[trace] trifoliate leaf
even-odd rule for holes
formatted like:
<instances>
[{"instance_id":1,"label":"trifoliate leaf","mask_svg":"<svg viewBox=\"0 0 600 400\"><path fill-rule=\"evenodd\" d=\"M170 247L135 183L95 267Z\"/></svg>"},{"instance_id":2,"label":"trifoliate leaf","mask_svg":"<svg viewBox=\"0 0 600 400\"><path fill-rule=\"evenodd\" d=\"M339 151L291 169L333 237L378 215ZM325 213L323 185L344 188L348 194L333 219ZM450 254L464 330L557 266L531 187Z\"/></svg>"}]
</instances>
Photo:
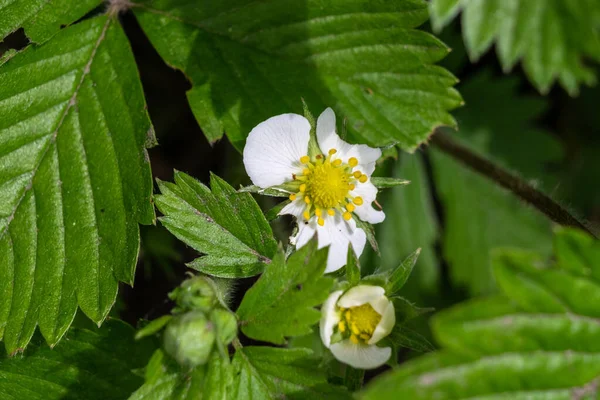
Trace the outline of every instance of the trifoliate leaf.
<instances>
[{"instance_id":1,"label":"trifoliate leaf","mask_svg":"<svg viewBox=\"0 0 600 400\"><path fill-rule=\"evenodd\" d=\"M278 249L271 229L260 208L249 193L238 193L227 183L215 175L211 175L211 189L184 173L175 172L175 183L159 182L161 194L155 197L157 208L165 215L159 219L163 225L179 239L205 255L191 262L188 266L209 275L228 278L253 276L261 273L266 265L271 263L271 259Z\"/></svg>"},{"instance_id":2,"label":"trifoliate leaf","mask_svg":"<svg viewBox=\"0 0 600 400\"><path fill-rule=\"evenodd\" d=\"M230 394L232 379L231 365L229 359L218 352L214 352L206 365L199 366L189 371L183 370L161 350L157 350L152 357L146 368L146 381L128 400L226 400L231 399Z\"/></svg>"},{"instance_id":3,"label":"trifoliate leaf","mask_svg":"<svg viewBox=\"0 0 600 400\"><path fill-rule=\"evenodd\" d=\"M53 349L48 347L41 336L36 335L22 356L8 357L0 354L0 399L52 400L109 399L120 400L126 398L143 383L143 379L132 371L143 367L150 357L154 348L153 343L147 341L133 342L134 329L122 322L113 320L107 322L102 328L91 330L73 327L68 332L64 340Z\"/></svg>"},{"instance_id":4,"label":"trifoliate leaf","mask_svg":"<svg viewBox=\"0 0 600 400\"><path fill-rule=\"evenodd\" d=\"M316 250L316 245L312 242L291 255L286 263L283 253L279 252L254 286L247 291L237 311L242 332L253 339L271 342L277 344L284 344L286 336L301 336L311 332L311 326L319 321L321 313L315 307L323 302L328 296L334 282L331 278L323 276L327 258L328 249Z\"/></svg>"},{"instance_id":5,"label":"trifoliate leaf","mask_svg":"<svg viewBox=\"0 0 600 400\"><path fill-rule=\"evenodd\" d=\"M436 186L443 208L445 221L442 248L444 256L449 265L450 278L455 286L464 286L472 295L492 292L496 288L491 271L490 252L493 247L517 247L530 249L548 256L551 250L551 225L545 216L524 204L512 194L436 149L432 149L431 158ZM461 130L452 136L475 152L493 160L500 165L523 174L526 179L538 179L538 186L550 187L554 182L554 177L544 170L544 166L561 158L560 144L547 133L532 127L532 122L545 108L544 101L536 98L516 96L519 80L510 78L494 79L487 73L475 77L465 83L463 92L471 107L470 112L456 113L461 123ZM512 115L508 119L503 115Z\"/></svg>"},{"instance_id":6,"label":"trifoliate leaf","mask_svg":"<svg viewBox=\"0 0 600 400\"><path fill-rule=\"evenodd\" d=\"M566 229L557 235L554 258L560 261L549 264L531 252L505 250L496 253L494 271L504 294L484 299L471 300L441 313L434 318L433 329L436 339L445 349L440 352L410 362L373 382L358 398L381 400L403 398L418 400L441 399L497 399L509 397L513 399L596 399L600 373L600 283L595 278L600 270L600 263L586 264L585 270L577 267L579 261L599 252L600 245L581 233ZM562 246L565 236L572 242L571 246ZM571 251L573 247L585 250L578 254Z\"/></svg>"},{"instance_id":7,"label":"trifoliate leaf","mask_svg":"<svg viewBox=\"0 0 600 400\"><path fill-rule=\"evenodd\" d=\"M152 184L149 162L145 147L146 140L153 132L145 107L142 89L132 53L124 33L117 20L102 15L63 30L51 41L39 47L31 46L8 61L0 69L0 212L0 333L9 354L26 346L37 324L49 344L56 344L72 322L78 305L96 323L102 322L115 302L119 280L132 284L140 244L138 223L150 224L154 222L154 210L151 202Z\"/></svg>"},{"instance_id":8,"label":"trifoliate leaf","mask_svg":"<svg viewBox=\"0 0 600 400\"><path fill-rule=\"evenodd\" d=\"M460 96L452 87L457 81L448 71L434 64L450 51L433 36L414 28L428 19L427 4L421 0L406 0L393 2L272 0L264 2L230 0L208 3L191 0L169 1L141 1L134 11L144 31L166 63L182 70L194 85L187 97L201 127L210 141L218 140L225 133L236 148L241 149L250 130L260 122L274 115L291 112L302 114L302 97L316 114L330 105L337 112L339 122L346 117L350 139L378 146L396 144L411 152L428 137L436 126L456 124L447 111L462 104Z\"/></svg>"},{"instance_id":9,"label":"trifoliate leaf","mask_svg":"<svg viewBox=\"0 0 600 400\"><path fill-rule=\"evenodd\" d=\"M232 364L234 371L233 399L279 399L283 398L296 399L351 399L350 394L344 388L327 384L326 373L318 368L319 360L312 356L312 351L303 348L289 349L266 347L245 347L237 350Z\"/></svg>"},{"instance_id":10,"label":"trifoliate leaf","mask_svg":"<svg viewBox=\"0 0 600 400\"><path fill-rule=\"evenodd\" d=\"M63 27L71 24L81 18L95 7L103 2L100 0L79 0L74 2L70 0L8 0L0 3L0 41L8 35L21 27L25 28L25 32L32 42L41 43L47 40L56 33Z\"/></svg>"},{"instance_id":11,"label":"trifoliate leaf","mask_svg":"<svg viewBox=\"0 0 600 400\"><path fill-rule=\"evenodd\" d=\"M472 60L478 60L495 42L498 55L505 71L509 72L521 58L525 72L534 85L543 93L547 93L556 79L572 95L577 95L581 82L590 85L595 84L596 78L593 69L586 66L586 58L600 63L600 32L598 28L600 17L600 4L595 0L434 0L429 3L433 26L438 31L462 11L461 23L465 44Z\"/></svg>"}]
</instances>

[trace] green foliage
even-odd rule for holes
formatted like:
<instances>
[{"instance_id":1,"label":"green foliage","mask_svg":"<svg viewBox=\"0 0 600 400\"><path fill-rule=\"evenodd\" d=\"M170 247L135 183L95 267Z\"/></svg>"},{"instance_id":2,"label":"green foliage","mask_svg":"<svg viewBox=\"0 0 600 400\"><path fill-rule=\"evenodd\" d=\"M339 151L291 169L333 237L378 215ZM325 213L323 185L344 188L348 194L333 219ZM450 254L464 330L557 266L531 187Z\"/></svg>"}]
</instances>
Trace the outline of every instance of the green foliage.
<instances>
[{"instance_id":1,"label":"green foliage","mask_svg":"<svg viewBox=\"0 0 600 400\"><path fill-rule=\"evenodd\" d=\"M297 399L349 399L350 395L343 388L327 384L324 373L318 366L319 360L312 356L312 352L307 349L285 349L266 347L246 347L237 351L232 364L236 378L233 388L233 398L240 399L278 399L282 398Z\"/></svg>"},{"instance_id":2,"label":"green foliage","mask_svg":"<svg viewBox=\"0 0 600 400\"><path fill-rule=\"evenodd\" d=\"M134 369L142 368L148 360L153 350L152 341L133 342L134 330L128 325L117 320L111 320L104 324L102 328L86 329L74 327L69 330L64 340L53 349L48 348L41 337L36 335L22 356L10 358L4 355L0 356L0 397L4 399L53 400L70 400L87 399L92 400L125 399L142 384L142 378L133 373Z\"/></svg>"},{"instance_id":3,"label":"green foliage","mask_svg":"<svg viewBox=\"0 0 600 400\"><path fill-rule=\"evenodd\" d=\"M75 2L68 0L56 0L52 1L44 0L8 0L0 3L0 40L4 39L7 35L17 30L18 28L23 27L27 35L32 42L41 43L47 40L55 34L64 26L69 25L85 15L95 7L101 4L102 0L79 0Z\"/></svg>"},{"instance_id":4,"label":"green foliage","mask_svg":"<svg viewBox=\"0 0 600 400\"><path fill-rule=\"evenodd\" d=\"M379 244L384 250L381 255L381 270L391 270L395 268L409 255L416 249L421 247L422 251L408 282L401 293L415 302L429 295L436 295L439 289L439 271L434 246L437 236L437 224L431 199L431 195L422 159L419 155L402 155L399 161L387 166L384 171L397 178L404 178L410 180L411 184L397 188L391 189L381 194L379 201L382 205L386 215L384 222L376 227ZM376 260L370 262L375 265Z\"/></svg>"},{"instance_id":5,"label":"green foliage","mask_svg":"<svg viewBox=\"0 0 600 400\"><path fill-rule=\"evenodd\" d=\"M447 111L462 104L460 96L452 87L457 80L444 69L433 65L448 53L448 49L432 35L413 29L427 20L427 4L421 0L407 0L396 2L339 1L335 0L319 1L274 0L262 2L232 0L206 3L189 0L157 0L142 2L134 11L145 33L167 63L184 71L194 86L187 97L198 121L208 139L213 142L222 137L224 130L235 147L241 149L248 133L256 124L272 116L292 111L301 113L301 96L315 111L331 105L343 117L348 119L347 129L352 139L374 145L396 144L411 152L439 125L456 125Z\"/></svg>"},{"instance_id":6,"label":"green foliage","mask_svg":"<svg viewBox=\"0 0 600 400\"><path fill-rule=\"evenodd\" d=\"M334 282L333 279L323 276L327 258L328 249L316 250L316 243L310 243L291 255L286 262L282 252L278 253L255 285L247 291L237 312L242 330L246 335L254 339L271 342L277 344L284 344L286 336L301 336L311 332L311 328L320 318L320 312L314 308L326 299Z\"/></svg>"},{"instance_id":7,"label":"green foliage","mask_svg":"<svg viewBox=\"0 0 600 400\"><path fill-rule=\"evenodd\" d=\"M394 398L429 399L504 398L508 392L513 399L552 399L595 398L600 374L600 326L597 319L600 314L600 268L599 258L600 245L580 232L561 229L555 237L555 256L557 261L548 265L535 253L520 251L500 251L495 256L495 274L504 295L470 301L438 314L434 320L433 328L437 341L446 349L407 364L376 381L359 398L384 400Z\"/></svg>"},{"instance_id":8,"label":"green foliage","mask_svg":"<svg viewBox=\"0 0 600 400\"><path fill-rule=\"evenodd\" d=\"M102 322L115 302L119 280L132 284L140 244L138 223L150 224L154 222L154 210L150 201L152 186L149 163L145 149L148 138L153 139L153 135L132 53L122 29L116 20L101 15L63 30L51 41L39 47L31 46L5 63L0 70L0 106L2 113L0 124L0 334L9 353L24 349L38 324L49 345L56 344L69 327L79 305L86 315L97 323Z\"/></svg>"},{"instance_id":9,"label":"green foliage","mask_svg":"<svg viewBox=\"0 0 600 400\"><path fill-rule=\"evenodd\" d=\"M145 374L146 382L133 394L128 400L226 400L232 398L228 396L232 382L231 365L228 358L215 351L207 364L188 371L183 370L161 350L157 350L147 366Z\"/></svg>"},{"instance_id":10,"label":"green foliage","mask_svg":"<svg viewBox=\"0 0 600 400\"><path fill-rule=\"evenodd\" d=\"M530 249L549 255L551 248L551 232L550 223L545 217L523 204L514 196L440 151L432 151L432 164L436 186L444 211L445 226L443 238L443 254L450 267L450 278L455 285L465 287L472 294L490 293L496 287L491 271L490 252L494 247L511 246ZM543 170L545 166L561 157L559 143L548 134L532 127L532 120L545 109L545 102L535 98L515 96L519 80L508 78L493 81L488 73L476 76L465 84L462 91L471 108L469 112L457 113L457 117L461 122L461 130L453 136L477 153L493 159L499 165L519 172L529 179L536 179L539 186L551 186L555 178Z\"/></svg>"},{"instance_id":11,"label":"green foliage","mask_svg":"<svg viewBox=\"0 0 600 400\"><path fill-rule=\"evenodd\" d=\"M271 229L261 210L249 193L239 193L217 176L211 174L211 189L184 173L175 172L175 183L159 182L161 194L155 196L156 207L165 215L159 219L163 225L178 238L204 255L188 264L192 268L210 275L228 278L253 276L262 272L266 264L270 264L277 250L277 246Z\"/></svg>"},{"instance_id":12,"label":"green foliage","mask_svg":"<svg viewBox=\"0 0 600 400\"><path fill-rule=\"evenodd\" d=\"M510 71L519 60L523 59L523 67L531 82L543 93L547 93L556 79L572 95L578 94L580 83L591 85L596 82L594 71L585 64L585 58L600 62L600 4L595 0L431 0L430 9L433 26L438 31L462 11L461 23L465 44L472 60L477 60L495 43L499 58L505 71Z\"/></svg>"}]
</instances>

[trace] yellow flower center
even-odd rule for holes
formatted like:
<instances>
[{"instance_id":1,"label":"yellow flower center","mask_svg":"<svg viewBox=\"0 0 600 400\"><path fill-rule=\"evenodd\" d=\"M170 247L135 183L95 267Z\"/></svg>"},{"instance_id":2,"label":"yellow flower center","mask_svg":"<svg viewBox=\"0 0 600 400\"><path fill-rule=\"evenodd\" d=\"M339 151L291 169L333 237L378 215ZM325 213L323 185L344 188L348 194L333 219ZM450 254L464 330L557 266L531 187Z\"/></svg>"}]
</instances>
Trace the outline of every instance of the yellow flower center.
<instances>
[{"instance_id":1,"label":"yellow flower center","mask_svg":"<svg viewBox=\"0 0 600 400\"><path fill-rule=\"evenodd\" d=\"M309 156L300 157L300 162L305 165L302 173L293 177L299 184L297 193L290 195L290 200L302 199L306 204L306 209L303 215L307 221L315 214L319 225L324 225L324 212L333 217L338 211L345 220L350 220L356 205L364 204L362 198L358 196L354 197L349 194L360 183L368 182L368 176L359 171L352 171L359 163L356 157L351 157L346 164L340 159L331 159L337 153L337 149L330 149L327 156L320 154L311 160Z\"/></svg>"},{"instance_id":2,"label":"yellow flower center","mask_svg":"<svg viewBox=\"0 0 600 400\"><path fill-rule=\"evenodd\" d=\"M354 344L363 343L367 343L372 336L377 326L381 320L382 316L374 310L372 306L368 303L364 305L347 308L340 308L341 320L338 324L338 329L343 335L348 337Z\"/></svg>"}]
</instances>

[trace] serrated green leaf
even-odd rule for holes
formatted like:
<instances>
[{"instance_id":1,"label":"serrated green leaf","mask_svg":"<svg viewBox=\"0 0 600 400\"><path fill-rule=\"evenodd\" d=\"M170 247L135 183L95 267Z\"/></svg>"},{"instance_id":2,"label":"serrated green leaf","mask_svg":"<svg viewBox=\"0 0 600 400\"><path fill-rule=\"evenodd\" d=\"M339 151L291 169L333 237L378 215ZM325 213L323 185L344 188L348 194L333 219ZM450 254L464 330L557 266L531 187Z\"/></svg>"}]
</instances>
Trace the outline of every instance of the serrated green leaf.
<instances>
[{"instance_id":1,"label":"serrated green leaf","mask_svg":"<svg viewBox=\"0 0 600 400\"><path fill-rule=\"evenodd\" d=\"M445 347L443 351L408 363L372 383L358 398L380 400L406 398L418 400L441 399L579 399L596 398L600 375L600 321L597 316L600 305L600 284L595 281L592 270L600 269L600 264L588 265L587 269L565 267L564 263L571 259L576 263L582 254L596 254L600 245L574 231L569 230L558 233L557 244L567 237L573 242L567 246L556 245L556 260L563 260L549 265L541 261L541 257L530 252L506 250L496 253L494 271L504 294L500 296L469 301L438 314L434 319L433 328L437 341ZM584 249L580 254L574 254L573 248Z\"/></svg>"},{"instance_id":2,"label":"serrated green leaf","mask_svg":"<svg viewBox=\"0 0 600 400\"><path fill-rule=\"evenodd\" d=\"M258 205L249 193L238 193L227 183L215 175L211 175L211 189L189 176L181 172L175 172L175 183L159 182L161 195L155 196L156 207L165 215L159 219L163 225L178 238L196 250L207 255L198 258L187 265L206 274L220 277L229 278L254 276L262 272L266 264L271 263L271 259L278 249L270 227Z\"/></svg>"},{"instance_id":3,"label":"serrated green leaf","mask_svg":"<svg viewBox=\"0 0 600 400\"><path fill-rule=\"evenodd\" d=\"M214 352L206 365L197 367L190 371L184 371L161 350L157 350L146 368L146 382L130 396L128 400L227 400L232 382L232 375L230 360L218 352Z\"/></svg>"},{"instance_id":4,"label":"serrated green leaf","mask_svg":"<svg viewBox=\"0 0 600 400\"><path fill-rule=\"evenodd\" d=\"M568 271L572 274L591 278L596 281L600 282L600 246L597 240L585 233L580 231L568 228L560 228L555 231L554 248L557 259L557 264L563 269Z\"/></svg>"},{"instance_id":5,"label":"serrated green leaf","mask_svg":"<svg viewBox=\"0 0 600 400\"><path fill-rule=\"evenodd\" d=\"M0 68L0 150L0 293L0 334L9 353L25 348L37 324L49 344L57 343L70 325L78 306L96 323L102 322L114 304L119 280L132 284L140 242L138 223L149 224L154 223L154 210L151 201L152 185L149 161L144 147L148 132L152 132L134 59L124 33L117 21L104 15L63 30L51 41L39 47L30 47L12 58Z\"/></svg>"},{"instance_id":6,"label":"serrated green leaf","mask_svg":"<svg viewBox=\"0 0 600 400\"><path fill-rule=\"evenodd\" d=\"M389 165L389 174L397 178L405 178L411 181L409 185L392 189L381 194L380 202L386 213L386 219L376 227L378 241L384 250L381 255L381 264L380 269L391 271L396 267L417 248L422 247L422 253L417 261L413 272L408 282L403 289L401 293L413 301L420 301L428 296L436 296L438 293L440 274L434 246L438 233L438 228L426 174L421 155L402 155L399 161Z\"/></svg>"},{"instance_id":7,"label":"serrated green leaf","mask_svg":"<svg viewBox=\"0 0 600 400\"><path fill-rule=\"evenodd\" d=\"M233 398L240 399L279 399L283 398L296 399L350 399L351 395L344 388L327 384L326 374L318 368L318 360L312 355L312 351L303 348L291 349L286 349L267 347L245 347L237 350L232 364L236 378L234 382Z\"/></svg>"},{"instance_id":8,"label":"serrated green leaf","mask_svg":"<svg viewBox=\"0 0 600 400\"><path fill-rule=\"evenodd\" d=\"M115 320L110 320L100 329L91 330L73 327L69 331L64 340L53 349L48 348L41 336L36 335L22 356L10 357L0 355L0 398L7 399L47 400L109 399L122 400L142 384L143 379L132 371L143 367L150 357L154 348L153 343L146 341L137 342L133 340L134 331L128 324Z\"/></svg>"},{"instance_id":9,"label":"serrated green leaf","mask_svg":"<svg viewBox=\"0 0 600 400\"><path fill-rule=\"evenodd\" d=\"M318 1L272 0L264 2L226 0L214 4L187 0L169 1L142 1L134 11L144 31L160 54L167 63L184 71L195 87L188 93L188 100L207 138L212 141L222 137L224 130L236 149L241 149L247 135L256 124L274 115L290 112L302 113L302 97L315 113L330 105L337 111L340 120L347 117L350 139L378 146L397 144L405 150L413 151L438 125L456 125L448 111L462 104L460 96L452 87L457 79L443 68L433 65L448 53L448 49L434 37L415 28L427 20L427 4L421 0L406 0L399 2L367 2L359 0L341 2L334 0Z\"/></svg>"},{"instance_id":10,"label":"serrated green leaf","mask_svg":"<svg viewBox=\"0 0 600 400\"><path fill-rule=\"evenodd\" d=\"M438 31L462 11L461 24L465 43L472 60L476 60L482 55L495 43L498 55L505 71L509 72L521 58L525 72L536 87L545 95L556 80L572 95L578 94L580 84L593 85L597 80L592 68L588 67L583 60L589 59L600 63L600 31L598 27L600 4L594 0L434 0L429 3L433 25Z\"/></svg>"},{"instance_id":11,"label":"serrated green leaf","mask_svg":"<svg viewBox=\"0 0 600 400\"><path fill-rule=\"evenodd\" d=\"M495 247L518 247L549 255L551 251L551 224L544 215L524 204L513 195L439 150L433 149L431 158L434 176L445 219L442 248L444 257L449 264L450 278L455 286L463 286L473 295L493 292L496 288L491 270L490 251ZM544 170L544 166L561 158L560 144L547 133L532 127L532 122L545 108L545 101L532 97L520 97L516 95L519 80L510 78L494 79L486 72L466 82L462 90L471 108L470 112L456 113L461 122L461 130L452 136L473 151L490 159L502 166L522 174L524 178L537 180L537 185L550 187L555 181L555 177Z\"/></svg>"},{"instance_id":12,"label":"serrated green leaf","mask_svg":"<svg viewBox=\"0 0 600 400\"><path fill-rule=\"evenodd\" d=\"M47 40L65 26L71 24L82 17L103 1L99 0L79 0L75 2L68 0L7 0L0 3L0 41L8 35L21 27L25 28L25 32L32 42L41 43Z\"/></svg>"},{"instance_id":13,"label":"serrated green leaf","mask_svg":"<svg viewBox=\"0 0 600 400\"><path fill-rule=\"evenodd\" d=\"M334 283L333 279L323 276L327 258L328 248L316 250L316 243L310 243L292 254L286 263L283 253L279 252L254 286L247 291L237 311L242 332L253 339L271 342L277 344L284 344L286 336L301 336L311 332L311 326L320 320L321 313L313 307L320 304L327 298Z\"/></svg>"}]
</instances>

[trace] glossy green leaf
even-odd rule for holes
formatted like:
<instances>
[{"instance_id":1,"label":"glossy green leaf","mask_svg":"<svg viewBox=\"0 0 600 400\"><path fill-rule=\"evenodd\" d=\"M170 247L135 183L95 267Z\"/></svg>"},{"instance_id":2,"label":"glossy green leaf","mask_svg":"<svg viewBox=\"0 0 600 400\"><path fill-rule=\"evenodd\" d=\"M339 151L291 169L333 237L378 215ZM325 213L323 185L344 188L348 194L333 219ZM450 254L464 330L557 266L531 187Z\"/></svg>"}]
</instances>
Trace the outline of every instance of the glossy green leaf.
<instances>
[{"instance_id":1,"label":"glossy green leaf","mask_svg":"<svg viewBox=\"0 0 600 400\"><path fill-rule=\"evenodd\" d=\"M524 70L534 85L543 93L547 93L556 79L572 95L578 94L580 83L591 85L596 82L595 72L587 64L586 59L600 62L600 32L598 25L600 14L600 4L594 0L431 0L430 9L433 26L438 30L449 23L462 10L461 24L465 43L472 60L477 60L494 44L503 67L506 72L510 71L521 58Z\"/></svg>"},{"instance_id":2,"label":"glossy green leaf","mask_svg":"<svg viewBox=\"0 0 600 400\"><path fill-rule=\"evenodd\" d=\"M49 345L56 344L70 325L78 306L96 323L103 322L115 301L119 281L132 283L140 243L138 223L149 224L154 223L154 210L151 202L152 182L146 144L153 136L134 59L125 35L117 21L103 15L62 30L52 41L38 47L31 46L11 59L0 68L0 108L2 112L0 123L0 334L9 353L24 349L38 324Z\"/></svg>"},{"instance_id":3,"label":"glossy green leaf","mask_svg":"<svg viewBox=\"0 0 600 400\"><path fill-rule=\"evenodd\" d=\"M71 24L82 17L103 1L99 0L79 0L75 2L68 0L7 0L0 3L0 41L8 35L21 27L25 28L25 32L32 42L42 43L58 32L63 27Z\"/></svg>"},{"instance_id":4,"label":"glossy green leaf","mask_svg":"<svg viewBox=\"0 0 600 400\"><path fill-rule=\"evenodd\" d=\"M386 215L384 222L376 226L378 239L381 246L384 250L381 255L381 270L393 270L401 264L403 260L418 248L423 248L410 277L401 293L414 301L421 301L424 297L437 295L440 276L439 268L434 246L438 233L437 223L431 199L431 195L423 162L419 155L402 155L399 161L390 165L390 173L396 178L403 178L412 181L409 185L389 189L380 195L379 201L382 205Z\"/></svg>"},{"instance_id":5,"label":"glossy green leaf","mask_svg":"<svg viewBox=\"0 0 600 400\"><path fill-rule=\"evenodd\" d=\"M444 257L449 264L451 281L457 286L464 286L472 295L493 292L496 288L491 269L490 251L496 247L518 247L532 250L548 256L552 248L551 225L546 217L523 203L513 195L439 150L433 150L431 155L434 176L438 193L443 207L445 224L442 247ZM494 79L486 72L467 81L463 87L463 93L471 108L470 112L456 113L461 122L461 129L453 136L473 151L508 169L514 170L527 179L535 179L539 187L552 187L556 178L543 169L545 165L559 159L561 155L560 144L547 133L532 126L532 121L545 110L545 102L537 98L516 96L519 80L510 78Z\"/></svg>"},{"instance_id":6,"label":"glossy green leaf","mask_svg":"<svg viewBox=\"0 0 600 400\"><path fill-rule=\"evenodd\" d=\"M201 127L211 142L221 138L224 132L236 148L241 149L250 130L260 122L274 115L290 112L302 113L302 97L316 114L330 105L337 111L339 121L346 117L349 139L380 146L396 144L411 152L428 137L436 126L456 124L447 111L462 104L460 96L452 87L457 79L443 68L433 65L448 53L448 49L434 37L415 28L428 20L427 4L421 0L390 2L355 0L342 2L335 0L318 1L272 0L262 2L231 0L207 3L190 0L141 1L134 11L145 33L166 62L183 71L194 85L187 97Z\"/></svg>"},{"instance_id":7,"label":"glossy green leaf","mask_svg":"<svg viewBox=\"0 0 600 400\"><path fill-rule=\"evenodd\" d=\"M234 374L235 378L232 398L239 399L316 399L330 400L335 399L351 399L350 394L343 388L331 385L327 383L325 372L318 367L318 360L312 355L312 351L303 348L289 349L266 347L246 347L237 350L233 362Z\"/></svg>"},{"instance_id":8,"label":"glossy green leaf","mask_svg":"<svg viewBox=\"0 0 600 400\"><path fill-rule=\"evenodd\" d=\"M188 371L182 370L176 362L170 358L161 350L157 350L146 367L145 377L146 381L139 389L132 394L129 400L227 400L231 389L232 379L232 371L229 359L218 352L214 352L207 364Z\"/></svg>"},{"instance_id":9,"label":"glossy green leaf","mask_svg":"<svg viewBox=\"0 0 600 400\"><path fill-rule=\"evenodd\" d=\"M278 253L259 280L246 293L237 311L240 321L240 325L243 333L254 339L271 342L277 344L284 344L286 336L301 336L311 332L311 326L319 321L321 314L315 307L323 302L328 296L334 282L332 278L323 276L327 258L328 249L316 250L315 243L310 243L291 255L286 263L283 253Z\"/></svg>"},{"instance_id":10,"label":"glossy green leaf","mask_svg":"<svg viewBox=\"0 0 600 400\"><path fill-rule=\"evenodd\" d=\"M53 349L49 348L41 337L36 335L23 355L10 358L4 355L0 356L0 399L53 400L77 400L81 399L92 400L125 399L143 383L143 379L132 371L143 367L150 357L154 348L153 343L148 341L134 342L133 336L135 332L128 324L115 320L107 322L101 329L93 329L71 328L63 341Z\"/></svg>"},{"instance_id":11,"label":"glossy green leaf","mask_svg":"<svg viewBox=\"0 0 600 400\"><path fill-rule=\"evenodd\" d=\"M271 229L260 208L249 193L238 193L227 183L215 175L211 175L211 189L184 173L175 172L175 183L159 182L161 194L155 197L157 208L165 215L159 219L163 225L178 238L196 250L205 254L187 265L209 275L227 278L254 276L262 272L278 249Z\"/></svg>"}]
</instances>

